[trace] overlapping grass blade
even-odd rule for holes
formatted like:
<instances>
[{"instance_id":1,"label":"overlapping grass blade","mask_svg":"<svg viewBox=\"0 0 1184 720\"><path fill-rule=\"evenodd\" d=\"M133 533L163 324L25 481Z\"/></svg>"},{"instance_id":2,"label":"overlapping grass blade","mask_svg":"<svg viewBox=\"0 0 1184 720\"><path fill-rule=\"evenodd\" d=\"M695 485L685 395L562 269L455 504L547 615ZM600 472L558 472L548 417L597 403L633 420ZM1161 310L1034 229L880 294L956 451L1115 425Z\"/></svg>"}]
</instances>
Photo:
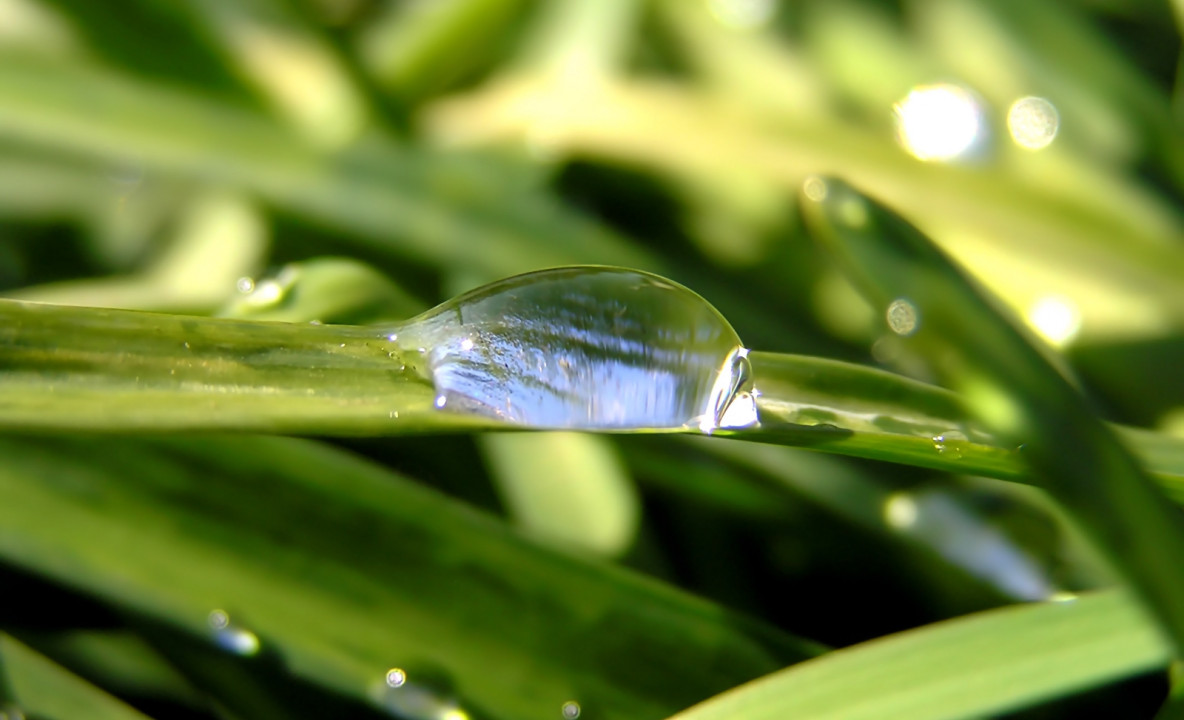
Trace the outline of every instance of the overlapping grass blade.
<instances>
[{"instance_id":1,"label":"overlapping grass blade","mask_svg":"<svg viewBox=\"0 0 1184 720\"><path fill-rule=\"evenodd\" d=\"M729 614L720 608L617 569L542 550L508 532L502 524L370 464L314 443L276 438L131 439L6 437L0 440L6 462L0 473L0 557L196 638L211 638L206 616L223 607L298 679L363 702L383 702L373 694L390 666L404 668L410 681L437 678L427 685L490 718L553 718L567 699L602 709L606 717L662 717L701 698L816 653L815 647Z\"/></svg>"},{"instance_id":2,"label":"overlapping grass blade","mask_svg":"<svg viewBox=\"0 0 1184 720\"><path fill-rule=\"evenodd\" d=\"M896 327L904 345L960 391L969 409L997 436L1024 448L1022 456L1036 480L1073 514L1155 614L1177 649L1184 648L1184 574L1177 570L1177 560L1184 555L1184 534L1177 512L1155 488L1120 440L1098 419L1080 393L1058 369L1058 363L997 310L993 300L975 287L925 236L894 213L839 180L809 179L803 194L804 214L811 234L836 254L864 289L873 304L886 310L895 302L910 307L915 323Z\"/></svg>"},{"instance_id":3,"label":"overlapping grass blade","mask_svg":"<svg viewBox=\"0 0 1184 720\"><path fill-rule=\"evenodd\" d=\"M1167 666L1171 651L1131 597L1111 591L1066 602L1014 606L948 621L836 651L732 690L674 717L678 720L771 720L791 717L798 720L943 720L995 716L1086 688Z\"/></svg>"}]
</instances>

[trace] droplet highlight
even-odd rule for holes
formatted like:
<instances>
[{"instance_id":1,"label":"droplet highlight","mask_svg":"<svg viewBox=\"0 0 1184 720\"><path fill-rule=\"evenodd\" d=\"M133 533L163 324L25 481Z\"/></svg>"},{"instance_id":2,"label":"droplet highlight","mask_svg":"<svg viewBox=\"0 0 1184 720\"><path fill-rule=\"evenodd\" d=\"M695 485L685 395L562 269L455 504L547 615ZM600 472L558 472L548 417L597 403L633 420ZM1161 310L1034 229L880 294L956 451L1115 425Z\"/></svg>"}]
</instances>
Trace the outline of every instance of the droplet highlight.
<instances>
[{"instance_id":1,"label":"droplet highlight","mask_svg":"<svg viewBox=\"0 0 1184 720\"><path fill-rule=\"evenodd\" d=\"M228 613L220 609L215 609L208 614L207 623L212 631L215 643L224 650L240 656L252 656L258 653L261 647L260 639L252 632L236 625L232 622Z\"/></svg>"},{"instance_id":2,"label":"droplet highlight","mask_svg":"<svg viewBox=\"0 0 1184 720\"><path fill-rule=\"evenodd\" d=\"M965 434L956 430L948 430L941 434L933 436L932 440L934 447L939 454L946 456L952 459L961 459L963 454L963 450L968 440Z\"/></svg>"},{"instance_id":3,"label":"droplet highlight","mask_svg":"<svg viewBox=\"0 0 1184 720\"><path fill-rule=\"evenodd\" d=\"M708 434L718 429L751 427L759 422L749 355L731 325L704 299L681 285L649 273L616 268L583 266L546 270L502 280L453 299L399 327L396 342L408 359L406 366L432 382L437 410L483 416L516 425L550 429L697 429Z\"/></svg>"},{"instance_id":4,"label":"droplet highlight","mask_svg":"<svg viewBox=\"0 0 1184 720\"><path fill-rule=\"evenodd\" d=\"M935 84L916 87L894 106L898 143L909 153L918 159L932 162L951 161L968 155L983 137L983 114L978 100L971 92L961 86L950 84Z\"/></svg>"},{"instance_id":5,"label":"droplet highlight","mask_svg":"<svg viewBox=\"0 0 1184 720\"><path fill-rule=\"evenodd\" d=\"M1026 318L1030 326L1054 347L1064 347L1071 343L1081 329L1082 318L1076 304L1070 299L1059 296L1044 296L1033 303L1026 314Z\"/></svg>"},{"instance_id":6,"label":"droplet highlight","mask_svg":"<svg viewBox=\"0 0 1184 720\"><path fill-rule=\"evenodd\" d=\"M889 327L896 335L905 336L913 334L917 329L919 322L919 315L915 306L909 301L901 297L892 301L887 308L885 317Z\"/></svg>"},{"instance_id":7,"label":"droplet highlight","mask_svg":"<svg viewBox=\"0 0 1184 720\"><path fill-rule=\"evenodd\" d=\"M575 701L566 701L561 708L561 713L564 720L575 720L581 716L582 709L579 703Z\"/></svg>"},{"instance_id":8,"label":"droplet highlight","mask_svg":"<svg viewBox=\"0 0 1184 720\"><path fill-rule=\"evenodd\" d=\"M407 680L406 672L400 668L391 668L386 674L386 683L389 688L398 688L403 686Z\"/></svg>"},{"instance_id":9,"label":"droplet highlight","mask_svg":"<svg viewBox=\"0 0 1184 720\"><path fill-rule=\"evenodd\" d=\"M1043 149L1052 143L1059 131L1059 115L1054 105L1045 98L1032 96L1017 99L1009 109L1007 119L1008 128L1013 141L1022 148L1033 151Z\"/></svg>"}]
</instances>

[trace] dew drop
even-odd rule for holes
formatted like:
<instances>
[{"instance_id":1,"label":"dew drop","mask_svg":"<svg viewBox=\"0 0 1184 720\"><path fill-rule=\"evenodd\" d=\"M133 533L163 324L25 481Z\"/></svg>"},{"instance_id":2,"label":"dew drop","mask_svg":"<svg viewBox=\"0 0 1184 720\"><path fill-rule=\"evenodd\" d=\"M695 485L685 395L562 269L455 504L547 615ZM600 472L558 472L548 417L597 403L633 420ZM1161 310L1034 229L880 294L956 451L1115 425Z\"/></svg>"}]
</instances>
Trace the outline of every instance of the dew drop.
<instances>
[{"instance_id":1,"label":"dew drop","mask_svg":"<svg viewBox=\"0 0 1184 720\"><path fill-rule=\"evenodd\" d=\"M898 335L907 336L916 331L919 323L916 307L909 301L901 297L892 301L889 305L886 312L886 319L890 329Z\"/></svg>"},{"instance_id":2,"label":"dew drop","mask_svg":"<svg viewBox=\"0 0 1184 720\"><path fill-rule=\"evenodd\" d=\"M259 652L261 645L259 638L255 633L235 625L226 611L219 609L215 609L208 614L207 623L212 631L215 643L221 648L236 655L245 656L253 656Z\"/></svg>"},{"instance_id":3,"label":"dew drop","mask_svg":"<svg viewBox=\"0 0 1184 720\"><path fill-rule=\"evenodd\" d=\"M704 299L681 285L649 273L608 267L581 266L540 271L495 282L447 302L398 327L400 350L417 350L426 357L420 371L435 387L437 408L487 417L518 425L552 429L697 429L709 433L717 429L751 427L758 422L749 354L728 322Z\"/></svg>"},{"instance_id":4,"label":"dew drop","mask_svg":"<svg viewBox=\"0 0 1184 720\"><path fill-rule=\"evenodd\" d=\"M244 294L249 294L255 289L255 283L254 279L248 276L244 276L239 278L236 282L236 288L239 293Z\"/></svg>"},{"instance_id":5,"label":"dew drop","mask_svg":"<svg viewBox=\"0 0 1184 720\"><path fill-rule=\"evenodd\" d=\"M575 701L567 701L562 706L561 711L562 715L565 720L575 720L580 717L582 709L579 703Z\"/></svg>"},{"instance_id":6,"label":"dew drop","mask_svg":"<svg viewBox=\"0 0 1184 720\"><path fill-rule=\"evenodd\" d=\"M956 430L950 430L941 434L933 436L932 440L935 448L939 454L947 456L953 459L961 459L964 445L967 441L966 435Z\"/></svg>"},{"instance_id":7,"label":"dew drop","mask_svg":"<svg viewBox=\"0 0 1184 720\"><path fill-rule=\"evenodd\" d=\"M1040 150L1051 144L1056 137L1059 127L1059 115L1055 107L1049 100L1040 97L1028 96L1019 99L1012 104L1008 111L1007 122L1008 128L1014 142L1021 147L1028 150Z\"/></svg>"},{"instance_id":8,"label":"dew drop","mask_svg":"<svg viewBox=\"0 0 1184 720\"><path fill-rule=\"evenodd\" d=\"M391 668L386 674L386 684L392 688L398 688L403 686L407 680L407 676L404 670L400 668Z\"/></svg>"}]
</instances>

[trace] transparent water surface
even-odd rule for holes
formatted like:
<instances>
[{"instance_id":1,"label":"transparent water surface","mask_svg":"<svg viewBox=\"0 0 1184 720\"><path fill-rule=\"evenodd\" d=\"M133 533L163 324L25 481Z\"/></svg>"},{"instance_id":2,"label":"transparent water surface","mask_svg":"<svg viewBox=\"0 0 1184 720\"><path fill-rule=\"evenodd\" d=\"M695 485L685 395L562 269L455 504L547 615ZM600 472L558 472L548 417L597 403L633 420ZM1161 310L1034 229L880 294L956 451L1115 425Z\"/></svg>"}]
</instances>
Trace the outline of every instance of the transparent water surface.
<instances>
[{"instance_id":1,"label":"transparent water surface","mask_svg":"<svg viewBox=\"0 0 1184 720\"><path fill-rule=\"evenodd\" d=\"M457 297L417 317L389 333L407 366L431 381L437 393L436 405L441 411L476 414L523 426L556 429L673 429L695 427L709 433L718 428L748 427L757 423L747 352L733 328L707 301L686 288L656 275L618 268L583 266L539 271L502 280Z\"/></svg>"}]
</instances>

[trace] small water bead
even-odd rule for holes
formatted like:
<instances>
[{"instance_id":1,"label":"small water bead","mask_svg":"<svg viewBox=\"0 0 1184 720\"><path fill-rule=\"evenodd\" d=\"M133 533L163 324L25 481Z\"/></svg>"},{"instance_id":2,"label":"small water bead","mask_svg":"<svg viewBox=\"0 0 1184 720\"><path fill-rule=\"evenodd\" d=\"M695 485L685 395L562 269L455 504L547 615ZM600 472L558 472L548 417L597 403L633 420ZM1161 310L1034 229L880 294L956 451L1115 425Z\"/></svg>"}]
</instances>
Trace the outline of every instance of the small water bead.
<instances>
[{"instance_id":1,"label":"small water bead","mask_svg":"<svg viewBox=\"0 0 1184 720\"><path fill-rule=\"evenodd\" d=\"M1051 144L1056 137L1059 127L1059 115L1055 107L1049 100L1040 97L1028 96L1016 100L1009 109L1007 120L1009 131L1015 143L1028 150L1040 150Z\"/></svg>"},{"instance_id":2,"label":"small water bead","mask_svg":"<svg viewBox=\"0 0 1184 720\"><path fill-rule=\"evenodd\" d=\"M898 298L890 303L886 312L886 319L890 329L898 335L907 336L916 331L918 324L918 313L915 306L909 301L902 298Z\"/></svg>"},{"instance_id":3,"label":"small water bead","mask_svg":"<svg viewBox=\"0 0 1184 720\"><path fill-rule=\"evenodd\" d=\"M694 427L709 433L716 429L750 427L758 422L748 352L728 322L700 296L669 280L639 271L583 265L542 271L498 281L442 304L398 328L399 347L405 352L414 347L423 357L407 364L435 386L437 408L489 417L518 425L554 429L676 429Z\"/></svg>"},{"instance_id":4,"label":"small water bead","mask_svg":"<svg viewBox=\"0 0 1184 720\"><path fill-rule=\"evenodd\" d=\"M961 459L964 445L967 443L968 439L964 433L956 430L948 430L941 434L935 435L932 439L935 448L939 454L946 455L953 459Z\"/></svg>"},{"instance_id":5,"label":"small water bead","mask_svg":"<svg viewBox=\"0 0 1184 720\"><path fill-rule=\"evenodd\" d=\"M575 701L568 701L563 704L561 709L562 717L566 720L575 720L580 717L582 710L580 704Z\"/></svg>"},{"instance_id":6,"label":"small water bead","mask_svg":"<svg viewBox=\"0 0 1184 720\"><path fill-rule=\"evenodd\" d=\"M389 687L394 688L402 687L407 682L407 676L405 671L400 668L391 668L386 675L386 682Z\"/></svg>"},{"instance_id":7,"label":"small water bead","mask_svg":"<svg viewBox=\"0 0 1184 720\"><path fill-rule=\"evenodd\" d=\"M258 653L261 647L260 640L256 634L233 624L228 613L220 609L215 609L208 614L207 623L213 633L215 643L224 650L240 656L252 656Z\"/></svg>"}]
</instances>

